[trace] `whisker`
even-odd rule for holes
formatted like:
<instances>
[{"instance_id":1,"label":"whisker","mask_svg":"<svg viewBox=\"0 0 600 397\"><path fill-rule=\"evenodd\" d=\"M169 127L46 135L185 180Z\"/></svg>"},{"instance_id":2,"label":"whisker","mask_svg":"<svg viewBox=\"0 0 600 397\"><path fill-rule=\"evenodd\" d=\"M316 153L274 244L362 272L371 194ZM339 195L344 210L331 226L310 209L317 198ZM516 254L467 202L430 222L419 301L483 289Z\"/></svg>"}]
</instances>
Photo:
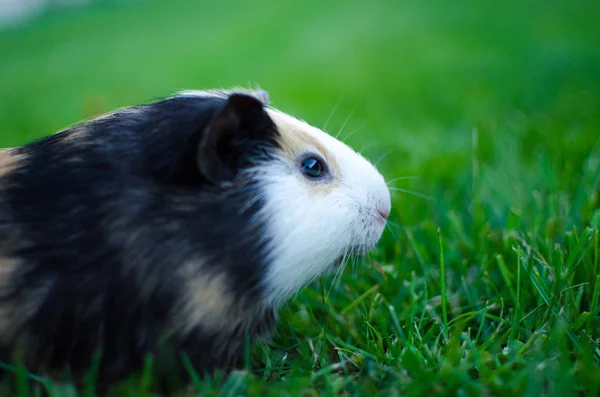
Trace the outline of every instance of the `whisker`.
<instances>
[{"instance_id":1,"label":"whisker","mask_svg":"<svg viewBox=\"0 0 600 397\"><path fill-rule=\"evenodd\" d=\"M386 157L394 151L392 150L390 150L386 152L373 164L376 166L378 166L381 161Z\"/></svg>"},{"instance_id":2,"label":"whisker","mask_svg":"<svg viewBox=\"0 0 600 397\"><path fill-rule=\"evenodd\" d=\"M414 226L399 224L392 221L388 220L387 223L388 223L387 227L393 226L399 230L403 230L414 231L419 230L422 228L421 227L417 225L412 225Z\"/></svg>"},{"instance_id":3,"label":"whisker","mask_svg":"<svg viewBox=\"0 0 600 397\"><path fill-rule=\"evenodd\" d=\"M332 282L329 290L326 296L328 300L334 288L340 280L347 263L347 255L349 254L345 253L339 266L335 274L334 278Z\"/></svg>"},{"instance_id":4,"label":"whisker","mask_svg":"<svg viewBox=\"0 0 600 397\"><path fill-rule=\"evenodd\" d=\"M373 142L363 147L359 150L357 150L361 153L362 153L369 149L373 147L377 147L384 146L380 143L377 142Z\"/></svg>"},{"instance_id":5,"label":"whisker","mask_svg":"<svg viewBox=\"0 0 600 397\"><path fill-rule=\"evenodd\" d=\"M340 277L340 273L341 273L344 266L344 264L347 260L347 254L344 254L336 270L332 284L332 286L336 284L337 282L338 277Z\"/></svg>"},{"instance_id":6,"label":"whisker","mask_svg":"<svg viewBox=\"0 0 600 397\"><path fill-rule=\"evenodd\" d=\"M328 125L339 106L346 95L347 94L342 94L338 100L334 107L327 118L322 128L323 131L326 131Z\"/></svg>"},{"instance_id":7,"label":"whisker","mask_svg":"<svg viewBox=\"0 0 600 397\"><path fill-rule=\"evenodd\" d=\"M348 255L347 256L340 270L337 282L339 283L341 280L341 279L349 261L351 260L352 256Z\"/></svg>"},{"instance_id":8,"label":"whisker","mask_svg":"<svg viewBox=\"0 0 600 397\"><path fill-rule=\"evenodd\" d=\"M409 179L420 179L420 177L418 176L406 176L402 177L396 178L387 182L388 187L391 183L392 183L397 181Z\"/></svg>"},{"instance_id":9,"label":"whisker","mask_svg":"<svg viewBox=\"0 0 600 397\"><path fill-rule=\"evenodd\" d=\"M345 254L339 267L336 273L336 277L334 279L334 285L338 285L337 284L342 276L343 273L346 265L349 259L348 254Z\"/></svg>"},{"instance_id":10,"label":"whisker","mask_svg":"<svg viewBox=\"0 0 600 397\"><path fill-rule=\"evenodd\" d=\"M352 277L355 278L356 278L357 274L358 265L357 267L358 262L358 258L354 257L352 259L351 269L352 273Z\"/></svg>"},{"instance_id":11,"label":"whisker","mask_svg":"<svg viewBox=\"0 0 600 397\"><path fill-rule=\"evenodd\" d=\"M385 227L389 230L393 237L395 241L395 242L399 242L399 240L397 236L389 225L389 223L388 225L387 222Z\"/></svg>"},{"instance_id":12,"label":"whisker","mask_svg":"<svg viewBox=\"0 0 600 397\"><path fill-rule=\"evenodd\" d=\"M400 192L408 194L431 201L436 201L433 197L409 190L400 188L395 188L389 187L390 191Z\"/></svg>"},{"instance_id":13,"label":"whisker","mask_svg":"<svg viewBox=\"0 0 600 397\"><path fill-rule=\"evenodd\" d=\"M351 111L342 125L339 131L336 136L337 139L342 132L348 122L353 115L358 105L359 101L360 100L357 100Z\"/></svg>"},{"instance_id":14,"label":"whisker","mask_svg":"<svg viewBox=\"0 0 600 397\"><path fill-rule=\"evenodd\" d=\"M354 130L347 136L344 138L339 140L346 141L352 136L361 130L362 127L359 127Z\"/></svg>"},{"instance_id":15,"label":"whisker","mask_svg":"<svg viewBox=\"0 0 600 397\"><path fill-rule=\"evenodd\" d=\"M399 228L411 228L408 226L402 225L389 219L387 219L386 222L386 224L398 227Z\"/></svg>"}]
</instances>

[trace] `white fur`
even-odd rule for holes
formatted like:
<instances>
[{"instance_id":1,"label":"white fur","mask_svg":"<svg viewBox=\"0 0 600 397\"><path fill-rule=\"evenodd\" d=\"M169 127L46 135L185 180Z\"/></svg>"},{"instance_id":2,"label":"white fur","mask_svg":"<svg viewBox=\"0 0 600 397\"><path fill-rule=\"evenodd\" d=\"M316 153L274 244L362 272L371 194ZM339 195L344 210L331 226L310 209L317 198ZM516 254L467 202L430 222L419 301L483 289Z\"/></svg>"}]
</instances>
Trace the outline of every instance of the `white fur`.
<instances>
[{"instance_id":1,"label":"white fur","mask_svg":"<svg viewBox=\"0 0 600 397\"><path fill-rule=\"evenodd\" d=\"M266 203L263 215L268 218L269 236L272 240L270 262L265 280L269 304L278 306L298 292L301 288L332 268L332 264L346 254L351 248L359 246L363 252L370 250L380 239L385 225L378 213L378 209L389 212L391 207L389 190L382 176L372 164L345 144L324 132L290 116L269 108L268 113L282 125L291 125L317 139L337 161L340 177L336 185L328 191L314 191L314 187L299 178L304 178L294 159L282 157L276 163L270 163L263 173Z\"/></svg>"}]
</instances>

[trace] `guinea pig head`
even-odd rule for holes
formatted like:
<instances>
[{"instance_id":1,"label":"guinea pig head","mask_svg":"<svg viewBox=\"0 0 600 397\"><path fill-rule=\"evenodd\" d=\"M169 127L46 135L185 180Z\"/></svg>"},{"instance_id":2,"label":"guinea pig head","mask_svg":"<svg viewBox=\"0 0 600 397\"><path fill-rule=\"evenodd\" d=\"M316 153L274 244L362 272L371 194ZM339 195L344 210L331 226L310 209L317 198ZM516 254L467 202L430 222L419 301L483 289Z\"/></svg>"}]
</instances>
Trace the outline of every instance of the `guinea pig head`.
<instances>
[{"instance_id":1,"label":"guinea pig head","mask_svg":"<svg viewBox=\"0 0 600 397\"><path fill-rule=\"evenodd\" d=\"M275 306L294 295L302 287L320 275L331 270L342 260L365 253L374 247L382 235L391 208L390 193L383 177L374 165L344 143L324 132L282 112L270 108L266 111L278 130L275 160L270 162L260 175L264 183L265 199L264 215L268 220L266 224L271 243L270 262L265 280L269 298Z\"/></svg>"},{"instance_id":2,"label":"guinea pig head","mask_svg":"<svg viewBox=\"0 0 600 397\"><path fill-rule=\"evenodd\" d=\"M236 180L253 181L243 192L249 202L261 202L260 209L253 218L258 226L251 234L261 245L265 260L262 279L266 300L270 306L277 307L317 277L333 269L342 260L368 252L376 245L382 235L391 206L389 190L383 177L373 164L344 143L323 131L269 106L265 96L236 93L191 92L185 95L212 97L218 96L224 99L222 107L204 128L197 155L198 166L205 179L214 184L225 186ZM235 191L241 185L235 185L230 189Z\"/></svg>"}]
</instances>

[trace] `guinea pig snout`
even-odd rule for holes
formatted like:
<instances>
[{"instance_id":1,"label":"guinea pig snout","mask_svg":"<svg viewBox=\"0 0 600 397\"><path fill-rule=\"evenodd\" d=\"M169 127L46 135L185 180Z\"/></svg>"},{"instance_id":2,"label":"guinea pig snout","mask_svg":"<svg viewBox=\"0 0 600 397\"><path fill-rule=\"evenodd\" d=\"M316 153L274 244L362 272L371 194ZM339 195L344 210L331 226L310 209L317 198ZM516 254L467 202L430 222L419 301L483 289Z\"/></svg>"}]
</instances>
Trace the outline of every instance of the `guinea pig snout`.
<instances>
[{"instance_id":1,"label":"guinea pig snout","mask_svg":"<svg viewBox=\"0 0 600 397\"><path fill-rule=\"evenodd\" d=\"M376 203L375 209L376 217L379 224L383 225L386 223L389 216L391 210L391 206L390 205L385 203L386 202L381 202L377 204Z\"/></svg>"},{"instance_id":2,"label":"guinea pig snout","mask_svg":"<svg viewBox=\"0 0 600 397\"><path fill-rule=\"evenodd\" d=\"M383 188L376 191L376 192L372 197L372 201L374 208L374 212L377 218L380 223L385 223L390 215L391 209L391 202L388 189Z\"/></svg>"}]
</instances>

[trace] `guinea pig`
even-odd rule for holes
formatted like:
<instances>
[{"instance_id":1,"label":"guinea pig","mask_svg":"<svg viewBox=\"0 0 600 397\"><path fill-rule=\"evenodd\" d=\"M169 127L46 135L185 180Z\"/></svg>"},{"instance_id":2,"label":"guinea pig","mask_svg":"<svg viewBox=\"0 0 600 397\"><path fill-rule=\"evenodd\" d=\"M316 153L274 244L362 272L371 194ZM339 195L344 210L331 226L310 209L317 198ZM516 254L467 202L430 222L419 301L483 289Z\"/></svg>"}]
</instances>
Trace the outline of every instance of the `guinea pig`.
<instances>
[{"instance_id":1,"label":"guinea pig","mask_svg":"<svg viewBox=\"0 0 600 397\"><path fill-rule=\"evenodd\" d=\"M100 350L97 382L115 382L140 369L148 353L158 355L167 346L185 355L198 373L232 369L241 363L246 341L268 341L280 307L306 285L338 266L342 258L367 254L381 238L391 206L389 188L375 166L340 140L271 106L265 91L236 90L186 91L150 103L124 108L80 123L20 147L0 151L0 360L7 361L18 355L28 370L51 374L68 367L73 378L90 369L94 355Z\"/></svg>"}]
</instances>

